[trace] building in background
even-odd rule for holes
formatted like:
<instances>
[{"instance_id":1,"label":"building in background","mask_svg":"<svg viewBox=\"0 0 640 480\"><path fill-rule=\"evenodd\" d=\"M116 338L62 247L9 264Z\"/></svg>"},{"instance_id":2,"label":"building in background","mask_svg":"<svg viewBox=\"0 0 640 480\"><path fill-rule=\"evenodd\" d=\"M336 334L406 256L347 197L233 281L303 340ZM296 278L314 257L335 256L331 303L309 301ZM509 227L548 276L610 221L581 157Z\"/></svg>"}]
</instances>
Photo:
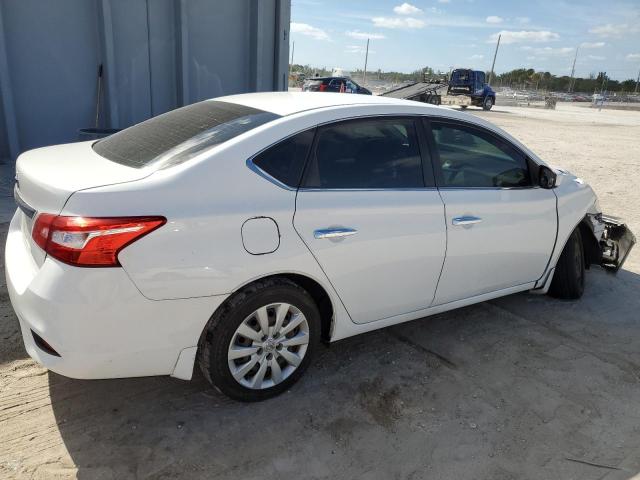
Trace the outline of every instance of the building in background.
<instances>
[{"instance_id":1,"label":"building in background","mask_svg":"<svg viewBox=\"0 0 640 480\"><path fill-rule=\"evenodd\" d=\"M98 127L121 129L172 109L208 98L243 92L281 90L287 89L290 9L289 0L0 0L0 159L11 165L20 152L47 145L78 141L78 129L95 127L98 104ZM97 79L102 64L102 78Z\"/></svg>"}]
</instances>

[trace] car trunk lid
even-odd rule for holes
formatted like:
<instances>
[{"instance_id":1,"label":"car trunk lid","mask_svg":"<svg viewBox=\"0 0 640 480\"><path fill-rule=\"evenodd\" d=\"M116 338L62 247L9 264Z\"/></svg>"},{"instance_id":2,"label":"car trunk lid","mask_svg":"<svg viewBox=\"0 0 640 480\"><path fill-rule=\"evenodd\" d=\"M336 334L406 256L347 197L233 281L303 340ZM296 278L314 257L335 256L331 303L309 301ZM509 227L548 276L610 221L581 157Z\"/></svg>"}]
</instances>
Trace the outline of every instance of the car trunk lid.
<instances>
[{"instance_id":1,"label":"car trunk lid","mask_svg":"<svg viewBox=\"0 0 640 480\"><path fill-rule=\"evenodd\" d=\"M19 197L27 206L39 212L59 213L72 193L79 190L101 186L133 181L143 178L152 173L151 169L141 169L125 166L111 161L95 153L91 147L93 141L40 148L25 152L18 159L16 167L16 190Z\"/></svg>"},{"instance_id":2,"label":"car trunk lid","mask_svg":"<svg viewBox=\"0 0 640 480\"><path fill-rule=\"evenodd\" d=\"M93 141L40 148L23 153L18 159L16 166L16 184L14 190L14 197L21 212L19 221L24 238L36 262L40 267L46 256L44 251L36 245L31 235L34 221L38 213L46 213L59 214L70 196L77 191L102 186L139 180L151 174L154 169L129 167L111 161L95 153L91 147Z\"/></svg>"}]
</instances>

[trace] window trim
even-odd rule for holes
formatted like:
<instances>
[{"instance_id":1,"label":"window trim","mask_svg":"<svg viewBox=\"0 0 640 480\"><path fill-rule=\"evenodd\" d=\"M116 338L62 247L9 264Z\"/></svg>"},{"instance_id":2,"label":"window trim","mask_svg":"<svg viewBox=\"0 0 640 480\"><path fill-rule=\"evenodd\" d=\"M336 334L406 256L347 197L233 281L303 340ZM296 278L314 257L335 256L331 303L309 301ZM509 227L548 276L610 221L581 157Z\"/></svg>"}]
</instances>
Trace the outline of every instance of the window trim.
<instances>
[{"instance_id":1,"label":"window trim","mask_svg":"<svg viewBox=\"0 0 640 480\"><path fill-rule=\"evenodd\" d=\"M542 188L536 182L537 174L532 167L536 162L520 148L504 137L493 131L475 123L451 118L434 116L423 116L422 120L429 149L431 155L436 185L439 190L513 190L536 189ZM448 186L444 185L442 170L439 153L431 127L431 122L448 124L477 130L487 135L505 143L519 153L524 157L531 185L527 186L503 187L482 187L460 186Z\"/></svg>"},{"instance_id":2,"label":"window trim","mask_svg":"<svg viewBox=\"0 0 640 480\"><path fill-rule=\"evenodd\" d=\"M259 151L246 160L246 166L255 173L277 186L286 190L293 191L297 191L302 183L305 173L309 157L314 147L316 139L318 126L315 126L297 131L285 137L281 138L269 145ZM308 131L313 131L313 137L305 158L303 161L303 167L297 186L292 186L288 185L274 177L254 163L254 159L266 151L294 137Z\"/></svg>"},{"instance_id":3,"label":"window trim","mask_svg":"<svg viewBox=\"0 0 640 480\"><path fill-rule=\"evenodd\" d=\"M305 163L305 166L298 189L300 191L314 192L335 191L345 192L384 191L424 191L437 189L435 178L429 178L428 170L425 167L425 156L428 156L428 160L431 165L433 174L433 164L430 150L425 139L425 130L421 120L424 115L416 114L372 114L368 115L350 117L318 124L316 130L313 142ZM413 122L415 130L422 174L422 186L416 187L395 187L387 188L383 187L377 188L334 188L312 187L304 187L308 172L308 168L312 159L316 152L320 129L333 127L336 125L351 122L371 120L393 120L395 119L409 121ZM430 186L426 181L431 179Z\"/></svg>"}]
</instances>

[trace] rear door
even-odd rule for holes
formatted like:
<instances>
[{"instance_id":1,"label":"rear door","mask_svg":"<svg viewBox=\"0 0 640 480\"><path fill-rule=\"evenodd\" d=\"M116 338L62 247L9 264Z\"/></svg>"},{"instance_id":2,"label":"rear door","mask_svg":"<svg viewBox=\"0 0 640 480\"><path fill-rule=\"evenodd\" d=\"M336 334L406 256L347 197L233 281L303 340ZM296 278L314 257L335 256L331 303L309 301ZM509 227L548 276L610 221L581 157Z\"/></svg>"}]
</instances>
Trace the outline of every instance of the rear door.
<instances>
[{"instance_id":1,"label":"rear door","mask_svg":"<svg viewBox=\"0 0 640 480\"><path fill-rule=\"evenodd\" d=\"M535 172L530 171L533 164L522 152L505 139L483 128L466 123L448 120L425 121L433 149L436 181L445 204L448 236L446 258L434 302L437 305L536 281L543 274L554 246L557 229L556 198L553 191L535 186Z\"/></svg>"},{"instance_id":2,"label":"rear door","mask_svg":"<svg viewBox=\"0 0 640 480\"><path fill-rule=\"evenodd\" d=\"M366 119L349 120L319 127L302 183L297 195L294 226L325 272L355 323L364 323L426 308L432 303L445 252L446 237L443 204L433 182L433 172L429 163L423 171L421 153L427 154L427 146L421 143L421 124L412 118L371 117Z\"/></svg>"}]
</instances>

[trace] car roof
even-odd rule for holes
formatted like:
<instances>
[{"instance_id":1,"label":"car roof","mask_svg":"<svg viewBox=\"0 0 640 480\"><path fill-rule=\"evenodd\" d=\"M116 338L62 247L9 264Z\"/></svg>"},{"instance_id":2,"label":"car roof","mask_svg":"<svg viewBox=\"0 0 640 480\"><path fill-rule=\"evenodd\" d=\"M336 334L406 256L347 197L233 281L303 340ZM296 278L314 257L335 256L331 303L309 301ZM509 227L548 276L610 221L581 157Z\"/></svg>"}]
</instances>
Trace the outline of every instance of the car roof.
<instances>
[{"instance_id":1,"label":"car roof","mask_svg":"<svg viewBox=\"0 0 640 480\"><path fill-rule=\"evenodd\" d=\"M333 107L355 105L385 105L412 106L421 105L427 108L438 108L413 101L373 95L361 95L325 92L261 92L235 95L215 98L215 100L239 104L284 116L290 115L304 111Z\"/></svg>"},{"instance_id":2,"label":"car roof","mask_svg":"<svg viewBox=\"0 0 640 480\"><path fill-rule=\"evenodd\" d=\"M511 135L484 118L447 107L438 106L411 100L400 99L383 96L350 94L326 92L260 92L220 97L213 99L254 108L273 113L284 117L302 112L331 108L342 107L346 109L350 106L364 107L368 106L397 106L400 114L411 112L429 116L462 121L489 129L505 137L541 164L545 163L518 140Z\"/></svg>"}]
</instances>

